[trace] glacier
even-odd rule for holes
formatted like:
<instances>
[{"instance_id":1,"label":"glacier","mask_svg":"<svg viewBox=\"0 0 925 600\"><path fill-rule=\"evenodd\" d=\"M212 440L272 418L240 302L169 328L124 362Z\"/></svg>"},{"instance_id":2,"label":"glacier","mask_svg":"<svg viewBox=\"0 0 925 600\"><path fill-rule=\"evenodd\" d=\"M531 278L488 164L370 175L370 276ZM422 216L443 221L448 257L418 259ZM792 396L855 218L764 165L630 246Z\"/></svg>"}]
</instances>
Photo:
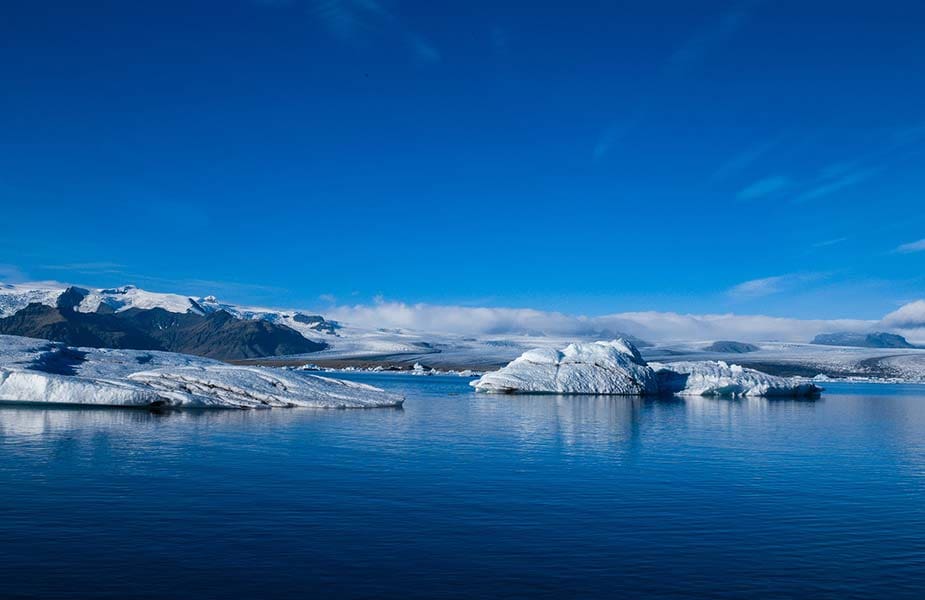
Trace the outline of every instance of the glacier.
<instances>
[{"instance_id":1,"label":"glacier","mask_svg":"<svg viewBox=\"0 0 925 600\"><path fill-rule=\"evenodd\" d=\"M402 406L403 397L368 385L299 372L259 367L234 366L214 360L167 352L76 348L49 341L0 335L0 402L22 402L48 404L73 404L126 407L253 408L297 407L324 408L369 408Z\"/></svg>"},{"instance_id":2,"label":"glacier","mask_svg":"<svg viewBox=\"0 0 925 600\"><path fill-rule=\"evenodd\" d=\"M574 343L560 351L544 348L529 350L500 370L488 373L469 384L480 392L503 393L555 393L559 394L644 395L670 394L694 396L778 396L813 397L822 391L818 386L793 379L773 376L722 361L700 361L649 365L632 344L622 338L608 342Z\"/></svg>"}]
</instances>

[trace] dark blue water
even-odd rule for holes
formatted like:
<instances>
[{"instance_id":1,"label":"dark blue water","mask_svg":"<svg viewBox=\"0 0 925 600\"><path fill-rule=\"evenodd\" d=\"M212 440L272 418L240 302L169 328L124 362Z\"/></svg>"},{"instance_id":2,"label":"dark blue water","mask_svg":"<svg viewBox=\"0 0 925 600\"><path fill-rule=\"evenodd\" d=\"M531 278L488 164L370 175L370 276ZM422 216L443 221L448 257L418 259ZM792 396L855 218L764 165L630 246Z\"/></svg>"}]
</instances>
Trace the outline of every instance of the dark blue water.
<instances>
[{"instance_id":1,"label":"dark blue water","mask_svg":"<svg viewBox=\"0 0 925 600\"><path fill-rule=\"evenodd\" d=\"M465 379L364 376L363 380L407 393L404 410L334 411L295 410L151 413L140 411L0 408L0 598L232 598L321 597L368 598L501 597L920 598L925 576L925 389L893 386L835 386L819 401L652 400L574 397L499 397L469 394Z\"/></svg>"}]
</instances>

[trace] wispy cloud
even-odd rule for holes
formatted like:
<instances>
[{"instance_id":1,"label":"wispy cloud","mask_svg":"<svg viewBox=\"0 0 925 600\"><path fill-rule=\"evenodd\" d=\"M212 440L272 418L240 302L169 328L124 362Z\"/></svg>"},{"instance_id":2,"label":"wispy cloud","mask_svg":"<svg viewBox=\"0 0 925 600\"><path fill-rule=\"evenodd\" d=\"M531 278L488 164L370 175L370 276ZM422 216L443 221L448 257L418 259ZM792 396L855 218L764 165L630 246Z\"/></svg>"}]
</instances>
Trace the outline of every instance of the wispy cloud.
<instances>
[{"instance_id":1,"label":"wispy cloud","mask_svg":"<svg viewBox=\"0 0 925 600\"><path fill-rule=\"evenodd\" d=\"M763 178L740 191L737 195L738 200L753 200L773 195L789 188L794 184L791 177L780 175Z\"/></svg>"},{"instance_id":2,"label":"wispy cloud","mask_svg":"<svg viewBox=\"0 0 925 600\"><path fill-rule=\"evenodd\" d=\"M4 281L10 283L14 283L28 280L26 274L17 267L9 264L0 264L0 281Z\"/></svg>"},{"instance_id":3,"label":"wispy cloud","mask_svg":"<svg viewBox=\"0 0 925 600\"><path fill-rule=\"evenodd\" d=\"M100 262L85 262L43 265L39 268L51 270L67 271L84 274L123 274L125 266L119 263L102 261Z\"/></svg>"},{"instance_id":4,"label":"wispy cloud","mask_svg":"<svg viewBox=\"0 0 925 600\"><path fill-rule=\"evenodd\" d=\"M499 26L493 26L490 31L490 38L492 46L498 53L504 55L508 53L509 49L509 36L507 31L503 28Z\"/></svg>"},{"instance_id":5,"label":"wispy cloud","mask_svg":"<svg viewBox=\"0 0 925 600\"><path fill-rule=\"evenodd\" d=\"M841 165L834 165L823 170L820 177L820 182L815 185L795 198L795 202L805 202L825 197L866 181L880 172L879 168L864 167L852 169L848 169Z\"/></svg>"},{"instance_id":6,"label":"wispy cloud","mask_svg":"<svg viewBox=\"0 0 925 600\"><path fill-rule=\"evenodd\" d=\"M917 142L920 140L925 139L925 121L922 121L908 126L902 127L894 131L893 138L894 145L900 146Z\"/></svg>"},{"instance_id":7,"label":"wispy cloud","mask_svg":"<svg viewBox=\"0 0 925 600\"><path fill-rule=\"evenodd\" d=\"M730 178L745 170L763 157L776 146L780 143L780 138L758 144L747 149L735 156L719 167L713 175L713 179L717 180L721 180Z\"/></svg>"},{"instance_id":8,"label":"wispy cloud","mask_svg":"<svg viewBox=\"0 0 925 600\"><path fill-rule=\"evenodd\" d=\"M376 0L313 0L312 5L312 13L326 28L333 35L344 42L357 43L367 40L370 35L376 33L385 33L397 37L400 42L409 48L415 58L424 63L441 62L442 56L438 49L425 37L409 28L398 15Z\"/></svg>"},{"instance_id":9,"label":"wispy cloud","mask_svg":"<svg viewBox=\"0 0 925 600\"><path fill-rule=\"evenodd\" d=\"M812 244L812 248L820 248L827 247L839 244L848 240L848 237L839 237L841 238L836 238L822 241Z\"/></svg>"},{"instance_id":10,"label":"wispy cloud","mask_svg":"<svg viewBox=\"0 0 925 600\"><path fill-rule=\"evenodd\" d=\"M823 278L826 274L820 273L796 273L749 280L736 285L729 290L728 294L734 298L743 299L750 299L763 297L789 291L813 281Z\"/></svg>"},{"instance_id":11,"label":"wispy cloud","mask_svg":"<svg viewBox=\"0 0 925 600\"><path fill-rule=\"evenodd\" d=\"M429 63L435 63L440 62L442 58L440 52L424 38L416 34L409 34L408 39L412 50L421 61Z\"/></svg>"},{"instance_id":12,"label":"wispy cloud","mask_svg":"<svg viewBox=\"0 0 925 600\"><path fill-rule=\"evenodd\" d=\"M744 0L737 3L726 11L711 20L696 32L673 52L668 63L674 67L689 65L700 61L710 51L721 46L734 36L742 27L748 23L761 0Z\"/></svg>"},{"instance_id":13,"label":"wispy cloud","mask_svg":"<svg viewBox=\"0 0 925 600\"><path fill-rule=\"evenodd\" d=\"M616 145L628 134L635 128L641 118L638 114L624 120L613 123L602 131L593 149L592 156L593 161L597 162L605 158L612 148Z\"/></svg>"},{"instance_id":14,"label":"wispy cloud","mask_svg":"<svg viewBox=\"0 0 925 600\"><path fill-rule=\"evenodd\" d=\"M899 253L912 253L921 252L925 251L925 238L917 241L904 244L900 245L894 250Z\"/></svg>"},{"instance_id":15,"label":"wispy cloud","mask_svg":"<svg viewBox=\"0 0 925 600\"><path fill-rule=\"evenodd\" d=\"M191 278L167 278L134 273L122 274L122 283L142 286L153 291L169 290L169 293L175 293L199 297L203 296L214 295L225 301L236 302L243 298L260 298L264 300L269 300L289 292L284 288L276 286L209 279ZM97 287L87 285L81 287Z\"/></svg>"}]
</instances>

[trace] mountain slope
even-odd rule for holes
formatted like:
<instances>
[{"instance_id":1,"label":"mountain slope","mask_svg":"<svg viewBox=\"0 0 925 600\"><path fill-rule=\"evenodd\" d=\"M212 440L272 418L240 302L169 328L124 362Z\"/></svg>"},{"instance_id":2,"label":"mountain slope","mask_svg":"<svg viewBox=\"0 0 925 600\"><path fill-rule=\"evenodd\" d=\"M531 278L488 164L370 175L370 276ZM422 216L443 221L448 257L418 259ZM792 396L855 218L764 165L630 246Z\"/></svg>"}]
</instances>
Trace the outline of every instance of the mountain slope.
<instances>
[{"instance_id":1,"label":"mountain slope","mask_svg":"<svg viewBox=\"0 0 925 600\"><path fill-rule=\"evenodd\" d=\"M308 353L324 349L327 344L310 340L289 327L262 320L242 320L223 310L205 314L172 312L163 308L135 308L114 312L111 305L100 303L96 312L78 312L89 292L78 288L68 288L57 297L56 306L33 303L0 321L0 333L5 334L46 339L76 346L147 350L164 350L227 360Z\"/></svg>"}]
</instances>

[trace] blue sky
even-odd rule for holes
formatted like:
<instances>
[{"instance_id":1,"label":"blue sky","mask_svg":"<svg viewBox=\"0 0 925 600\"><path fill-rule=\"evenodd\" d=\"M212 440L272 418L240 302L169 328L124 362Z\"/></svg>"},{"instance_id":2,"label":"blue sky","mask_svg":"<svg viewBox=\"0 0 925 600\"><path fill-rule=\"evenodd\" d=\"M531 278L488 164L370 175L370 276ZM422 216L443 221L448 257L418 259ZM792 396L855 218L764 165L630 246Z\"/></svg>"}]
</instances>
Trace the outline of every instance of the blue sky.
<instances>
[{"instance_id":1,"label":"blue sky","mask_svg":"<svg viewBox=\"0 0 925 600\"><path fill-rule=\"evenodd\" d=\"M130 2L114 1L10 2L0 23L0 62L5 87L0 97L0 278L50 279L104 286L133 283L149 289L218 295L236 302L312 307L389 300L479 306L523 306L591 315L625 311L733 312L815 318L876 318L925 294L925 6L912 1L850 2L423 2L379 0L254 0Z\"/></svg>"}]
</instances>

